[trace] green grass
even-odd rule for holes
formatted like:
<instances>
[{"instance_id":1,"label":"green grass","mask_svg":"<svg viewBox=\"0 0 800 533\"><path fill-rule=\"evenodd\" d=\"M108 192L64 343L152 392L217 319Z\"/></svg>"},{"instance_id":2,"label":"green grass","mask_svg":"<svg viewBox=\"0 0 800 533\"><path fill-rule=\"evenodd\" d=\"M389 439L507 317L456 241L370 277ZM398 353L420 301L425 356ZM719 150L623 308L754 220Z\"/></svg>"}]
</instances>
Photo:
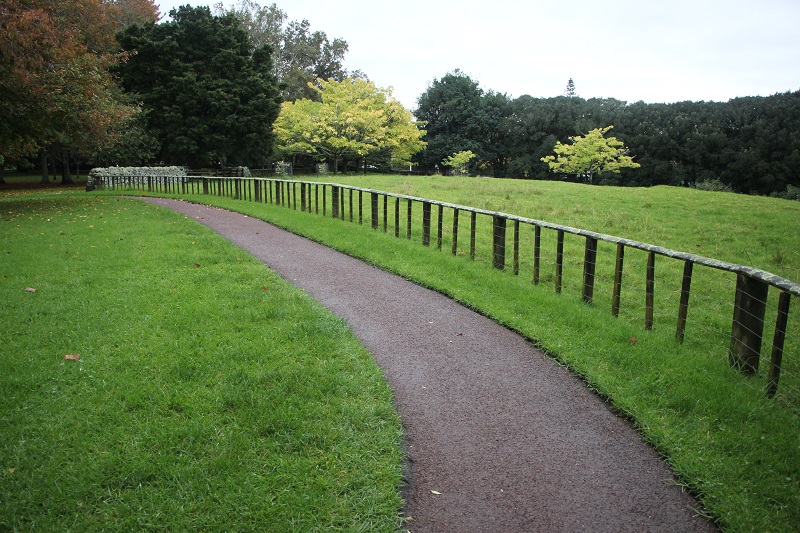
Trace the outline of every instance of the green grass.
<instances>
[{"instance_id":1,"label":"green grass","mask_svg":"<svg viewBox=\"0 0 800 533\"><path fill-rule=\"evenodd\" d=\"M0 502L0 531L171 530L388 531L399 525L401 463L399 418L392 406L391 393L374 363L343 322L242 251L185 217L140 202L70 191L14 192L0 196ZM78 361L64 360L63 354L80 354Z\"/></svg>"},{"instance_id":2,"label":"green grass","mask_svg":"<svg viewBox=\"0 0 800 533\"><path fill-rule=\"evenodd\" d=\"M643 330L641 311L643 297L642 254L627 251L623 311L617 320L608 313L608 271L600 271L596 303L588 306L580 301L579 274L583 257L581 239L567 240L564 293L556 295L551 281L532 286L528 243L520 276L497 272L490 266L490 235L486 219L479 223L477 261L466 259L468 217L463 218L458 257L450 255L449 226L445 225L443 251L419 245L419 206L415 206L413 239L393 237L393 204L389 203L390 232L270 205L198 195L194 199L258 216L359 257L449 295L529 337L582 376L635 423L645 438L664 454L684 484L698 494L710 515L729 531L790 531L800 525L800 426L798 394L797 304L794 300L783 376L777 400L768 400L763 393L764 375L748 378L728 367L726 353L733 296L731 281L714 272L695 272L686 341L682 345L674 339L680 267L658 259L656 326L652 332ZM482 207L623 236L731 261L751 264L797 280L799 237L793 230L800 221L800 204L779 200L669 188L637 189L600 188L558 183L463 179L337 176L336 181ZM401 236L405 235L405 204L401 206ZM601 262L611 256L607 249L597 251ZM542 246L553 250L552 235ZM365 196L365 221L369 221L368 200ZM546 273L552 266L552 258L542 268Z\"/></svg>"}]
</instances>

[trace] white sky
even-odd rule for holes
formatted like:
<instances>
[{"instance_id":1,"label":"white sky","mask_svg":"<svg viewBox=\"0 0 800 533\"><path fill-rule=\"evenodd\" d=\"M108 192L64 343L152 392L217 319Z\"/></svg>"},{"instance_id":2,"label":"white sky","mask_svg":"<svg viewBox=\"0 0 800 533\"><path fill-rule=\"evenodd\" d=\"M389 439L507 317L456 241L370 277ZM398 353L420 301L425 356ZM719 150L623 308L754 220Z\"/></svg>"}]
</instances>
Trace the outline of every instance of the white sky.
<instances>
[{"instance_id":1,"label":"white sky","mask_svg":"<svg viewBox=\"0 0 800 533\"><path fill-rule=\"evenodd\" d=\"M573 77L578 95L585 98L611 97L630 102L673 102L687 100L725 101L738 96L764 96L780 92L800 90L800 0L545 0L406 0L389 4L373 0L274 0L291 20L309 19L312 31L324 31L330 40L341 37L350 45L344 66L350 70L361 69L379 87L392 87L394 96L409 109L416 107L416 100L433 81L459 68L486 90L517 96L549 97L562 95L568 79ZM218 0L156 0L164 14L177 5L212 5ZM262 5L272 4L272 0L257 0Z\"/></svg>"}]
</instances>

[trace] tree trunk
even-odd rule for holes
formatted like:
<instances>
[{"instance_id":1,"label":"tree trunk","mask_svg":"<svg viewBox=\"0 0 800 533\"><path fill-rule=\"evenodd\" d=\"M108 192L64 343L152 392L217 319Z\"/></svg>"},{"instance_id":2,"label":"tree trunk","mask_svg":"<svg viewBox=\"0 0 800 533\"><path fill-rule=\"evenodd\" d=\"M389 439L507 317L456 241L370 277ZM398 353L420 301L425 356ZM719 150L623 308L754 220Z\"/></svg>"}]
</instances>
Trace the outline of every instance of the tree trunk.
<instances>
[{"instance_id":1,"label":"tree trunk","mask_svg":"<svg viewBox=\"0 0 800 533\"><path fill-rule=\"evenodd\" d=\"M49 184L49 173L47 153L45 149L40 150L40 161L41 175L41 179L40 183L44 185Z\"/></svg>"},{"instance_id":2,"label":"tree trunk","mask_svg":"<svg viewBox=\"0 0 800 533\"><path fill-rule=\"evenodd\" d=\"M62 148L62 178L61 185L73 184L70 168L70 156L69 149L65 148Z\"/></svg>"},{"instance_id":3,"label":"tree trunk","mask_svg":"<svg viewBox=\"0 0 800 533\"><path fill-rule=\"evenodd\" d=\"M0 185L6 184L3 173L4 173L4 164L0 164Z\"/></svg>"}]
</instances>

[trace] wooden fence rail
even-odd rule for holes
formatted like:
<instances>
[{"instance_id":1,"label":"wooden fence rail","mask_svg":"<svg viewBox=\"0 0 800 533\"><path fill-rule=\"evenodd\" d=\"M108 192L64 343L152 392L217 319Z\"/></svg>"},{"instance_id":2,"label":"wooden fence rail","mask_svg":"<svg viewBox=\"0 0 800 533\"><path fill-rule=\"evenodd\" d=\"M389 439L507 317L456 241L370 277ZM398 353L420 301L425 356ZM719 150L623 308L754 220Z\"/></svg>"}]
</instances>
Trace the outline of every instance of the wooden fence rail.
<instances>
[{"instance_id":1,"label":"wooden fence rail","mask_svg":"<svg viewBox=\"0 0 800 533\"><path fill-rule=\"evenodd\" d=\"M364 197L369 196L369 222L373 229L387 232L389 224L389 199L393 198L394 236L400 238L401 204L405 204L405 238L412 239L413 204L421 207L421 241L424 246L431 246L432 217L433 205L437 211L436 237L437 249L442 250L444 210L452 211L452 255L458 252L461 212L470 213L469 259L476 258L476 235L479 215L492 221L492 265L501 271L506 268L508 234L511 233L513 274L519 275L520 225L532 226L534 230L532 283L538 285L542 278L541 237L543 229L556 232L556 250L554 284L556 293L562 292L564 264L564 238L568 233L585 239L581 298L589 305L594 302L598 242L612 243L616 248L610 313L617 318L621 304L621 292L626 248L646 252L644 326L648 331L654 324L656 257L684 262L677 315L676 338L682 343L686 335L693 272L696 265L737 275L728 352L730 365L746 374L757 373L761 351L769 288L780 291L766 392L770 397L776 394L780 375L791 297L800 297L800 284L762 270L614 236L509 214L417 197L331 183L263 178L217 177L188 177L174 178L137 176L111 178L97 185L109 188L132 187L150 192L214 195L267 203L298 209L298 188L300 195L299 207L301 211L328 216L328 198L330 194L330 216L344 220L348 210L350 222L364 223ZM357 193L357 218L354 214L354 193ZM509 222L513 223L512 232L507 231Z\"/></svg>"}]
</instances>

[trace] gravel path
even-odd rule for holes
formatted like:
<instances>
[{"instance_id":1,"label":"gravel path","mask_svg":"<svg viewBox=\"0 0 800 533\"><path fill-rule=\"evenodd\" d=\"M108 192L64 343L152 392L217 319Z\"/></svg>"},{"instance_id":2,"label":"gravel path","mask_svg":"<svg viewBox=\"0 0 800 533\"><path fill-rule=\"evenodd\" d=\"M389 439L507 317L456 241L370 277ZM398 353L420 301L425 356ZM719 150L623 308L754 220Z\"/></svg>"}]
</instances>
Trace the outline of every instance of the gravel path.
<instances>
[{"instance_id":1,"label":"gravel path","mask_svg":"<svg viewBox=\"0 0 800 533\"><path fill-rule=\"evenodd\" d=\"M267 266L344 318L379 364L394 392L395 402L403 420L408 461L404 528L412 532L661 531L714 531L714 526L693 512L700 504L677 486L669 468L626 422L618 417L580 381L518 335L443 296L262 221L220 209L173 200L151 199L145 200L177 211L207 226L264 262Z\"/></svg>"}]
</instances>

